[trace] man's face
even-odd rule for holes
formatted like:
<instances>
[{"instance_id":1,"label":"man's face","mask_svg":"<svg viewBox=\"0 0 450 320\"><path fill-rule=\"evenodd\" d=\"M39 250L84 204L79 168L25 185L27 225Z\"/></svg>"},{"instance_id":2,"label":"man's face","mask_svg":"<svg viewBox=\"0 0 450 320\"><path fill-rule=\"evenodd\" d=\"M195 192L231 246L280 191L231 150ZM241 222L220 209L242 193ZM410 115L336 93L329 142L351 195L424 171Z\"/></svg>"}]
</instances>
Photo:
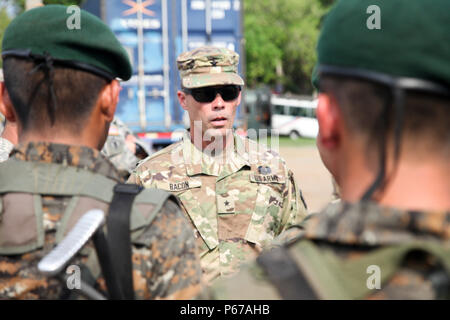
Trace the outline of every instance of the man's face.
<instances>
[{"instance_id":1,"label":"man's face","mask_svg":"<svg viewBox=\"0 0 450 320\"><path fill-rule=\"evenodd\" d=\"M228 129L232 129L236 113L237 106L240 104L241 98L241 92L239 91L236 98L231 100L224 93L225 99L230 101L225 101L223 96L219 93L216 94L214 100L210 102L199 102L194 98L195 94L187 93L182 91L178 91L178 96L181 106L188 112L190 119L191 130L194 130L194 125L201 123L201 131L203 136L208 129L208 134L212 136L225 136ZM211 90L212 87L206 87L198 89L202 90ZM217 86L213 88L221 89L226 86Z\"/></svg>"}]
</instances>

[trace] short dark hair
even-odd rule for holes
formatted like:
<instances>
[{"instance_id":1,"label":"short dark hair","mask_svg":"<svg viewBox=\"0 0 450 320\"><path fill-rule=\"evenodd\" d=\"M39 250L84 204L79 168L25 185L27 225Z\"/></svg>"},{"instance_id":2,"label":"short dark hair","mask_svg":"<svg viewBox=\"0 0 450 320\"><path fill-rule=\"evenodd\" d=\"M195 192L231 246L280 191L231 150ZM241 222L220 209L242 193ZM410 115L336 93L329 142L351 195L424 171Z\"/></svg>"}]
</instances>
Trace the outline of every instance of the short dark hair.
<instances>
[{"instance_id":1,"label":"short dark hair","mask_svg":"<svg viewBox=\"0 0 450 320\"><path fill-rule=\"evenodd\" d=\"M320 81L320 91L334 94L337 100L347 126L350 130L367 138L367 144L377 143L380 132L380 122L385 104L390 102L386 119L381 121L387 121L387 134L389 138L393 137L395 112L392 106L392 93L388 87L371 81L339 76L323 75ZM416 91L408 91L405 96L404 109L405 107L402 140L412 141L419 147L429 148L450 152L450 98Z\"/></svg>"},{"instance_id":2,"label":"short dark hair","mask_svg":"<svg viewBox=\"0 0 450 320\"><path fill-rule=\"evenodd\" d=\"M33 61L12 57L4 59L4 77L5 85L24 131L37 130L44 127L56 125L63 125L72 132L80 132L84 123L90 114L96 102L101 91L108 82L100 77L85 71L55 66L53 72L53 88L55 96L54 124L47 105L53 103L49 93L49 83L43 70L32 72L36 65Z\"/></svg>"}]
</instances>

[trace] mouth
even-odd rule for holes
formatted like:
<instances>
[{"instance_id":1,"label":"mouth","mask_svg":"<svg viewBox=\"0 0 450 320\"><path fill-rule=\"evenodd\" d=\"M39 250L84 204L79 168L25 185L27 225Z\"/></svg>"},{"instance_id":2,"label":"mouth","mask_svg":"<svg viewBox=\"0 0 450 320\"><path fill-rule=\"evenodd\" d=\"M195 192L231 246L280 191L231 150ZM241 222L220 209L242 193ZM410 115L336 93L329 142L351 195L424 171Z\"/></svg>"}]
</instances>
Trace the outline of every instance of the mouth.
<instances>
[{"instance_id":1,"label":"mouth","mask_svg":"<svg viewBox=\"0 0 450 320\"><path fill-rule=\"evenodd\" d=\"M227 121L227 118L225 117L217 117L213 118L210 122L215 126L222 126L226 125Z\"/></svg>"}]
</instances>

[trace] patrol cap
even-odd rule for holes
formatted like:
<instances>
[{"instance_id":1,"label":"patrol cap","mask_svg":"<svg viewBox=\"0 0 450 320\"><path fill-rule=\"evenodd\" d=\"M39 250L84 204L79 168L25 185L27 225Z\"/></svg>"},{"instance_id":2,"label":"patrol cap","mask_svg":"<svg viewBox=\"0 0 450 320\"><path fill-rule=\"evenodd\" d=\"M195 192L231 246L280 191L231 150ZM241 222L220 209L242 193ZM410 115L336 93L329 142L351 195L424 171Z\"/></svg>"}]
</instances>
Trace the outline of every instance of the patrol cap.
<instances>
[{"instance_id":1,"label":"patrol cap","mask_svg":"<svg viewBox=\"0 0 450 320\"><path fill-rule=\"evenodd\" d=\"M391 85L396 85L405 89L428 89L439 93L450 92L450 21L449 17L450 7L450 1L446 0L398 0L394 1L372 0L342 0L337 2L325 19L318 43L318 67L319 75L328 73L361 77ZM380 29L375 28L376 24L378 17Z\"/></svg>"},{"instance_id":2,"label":"patrol cap","mask_svg":"<svg viewBox=\"0 0 450 320\"><path fill-rule=\"evenodd\" d=\"M196 88L208 86L235 84L233 85L244 85L244 81L238 74L239 55L234 51L224 48L219 48L211 46L203 46L188 52L182 53L177 59L177 64L183 88Z\"/></svg>"},{"instance_id":3,"label":"patrol cap","mask_svg":"<svg viewBox=\"0 0 450 320\"><path fill-rule=\"evenodd\" d=\"M5 31L2 46L2 59L9 57L22 57L37 61L51 58L54 64L87 71L110 80L117 78L128 80L132 74L132 69L128 55L109 27L98 18L84 10L80 10L80 28L69 28L67 20L77 12L68 11L68 6L58 5L48 5L27 11L15 18L10 24Z\"/></svg>"}]
</instances>

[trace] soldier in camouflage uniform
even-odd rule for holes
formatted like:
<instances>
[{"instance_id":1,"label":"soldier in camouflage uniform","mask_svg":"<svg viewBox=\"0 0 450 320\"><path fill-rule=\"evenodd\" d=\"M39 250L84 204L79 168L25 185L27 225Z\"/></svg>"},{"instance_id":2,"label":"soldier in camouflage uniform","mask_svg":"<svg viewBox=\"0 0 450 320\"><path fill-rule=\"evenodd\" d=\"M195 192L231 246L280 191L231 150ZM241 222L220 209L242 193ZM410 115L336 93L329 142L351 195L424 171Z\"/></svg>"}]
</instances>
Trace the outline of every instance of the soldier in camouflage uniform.
<instances>
[{"instance_id":1,"label":"soldier in camouflage uniform","mask_svg":"<svg viewBox=\"0 0 450 320\"><path fill-rule=\"evenodd\" d=\"M117 117L115 117L110 126L107 139L101 152L109 159L120 172L124 179L128 179L129 175L135 168L139 160L140 160L136 154L137 148L141 148L146 154L145 159L150 153L149 149L144 142L135 137L129 128Z\"/></svg>"},{"instance_id":2,"label":"soldier in camouflage uniform","mask_svg":"<svg viewBox=\"0 0 450 320\"><path fill-rule=\"evenodd\" d=\"M0 101L0 162L6 161L8 159L9 155L12 150L15 143L17 143L17 129L15 125L10 122L6 122L6 120L3 114L5 112L4 105L3 101ZM3 82L3 73L0 68L0 82Z\"/></svg>"},{"instance_id":3,"label":"soldier in camouflage uniform","mask_svg":"<svg viewBox=\"0 0 450 320\"><path fill-rule=\"evenodd\" d=\"M263 254L234 278L217 284L211 291L216 298L255 299L450 299L450 65L449 0L428 1L424 0L371 1L347 0L338 2L325 19L318 46L319 80L319 104L317 112L319 124L318 146L325 164L334 176L340 187L341 203L332 204L319 214L310 216L304 231L297 240ZM367 28L366 22L370 15L366 13L369 5L377 5L381 13L381 30Z\"/></svg>"},{"instance_id":4,"label":"soldier in camouflage uniform","mask_svg":"<svg viewBox=\"0 0 450 320\"><path fill-rule=\"evenodd\" d=\"M4 129L4 125L5 119L2 113L0 111L0 134L2 133ZM3 82L3 81L4 80L0 81Z\"/></svg>"},{"instance_id":5,"label":"soldier in camouflage uniform","mask_svg":"<svg viewBox=\"0 0 450 320\"><path fill-rule=\"evenodd\" d=\"M8 121L5 126L1 134L0 139L0 162L3 162L7 160L14 146L14 141L17 142L17 127L13 124Z\"/></svg>"},{"instance_id":6,"label":"soldier in camouflage uniform","mask_svg":"<svg viewBox=\"0 0 450 320\"><path fill-rule=\"evenodd\" d=\"M0 98L5 104L6 118L19 123L19 143L12 153L10 159L0 165L0 298L35 299L54 299L72 297L73 293L54 278L48 278L38 272L36 265L71 229L85 212L94 208L108 212L115 186L122 181L119 172L99 151L103 145L117 105L120 88L117 78L130 79L132 71L128 56L110 29L98 18L82 10L80 18L82 26L80 30L67 30L67 6L51 5L27 11L13 20L5 32L2 49L5 83L0 83ZM132 287L136 299L189 299L200 289L201 270L192 229L183 215L176 199L168 193L158 190L144 190L135 197L130 215ZM107 296L105 283L93 245L91 240L70 263L80 266L82 278ZM11 103L4 98L7 90Z\"/></svg>"},{"instance_id":7,"label":"soldier in camouflage uniform","mask_svg":"<svg viewBox=\"0 0 450 320\"><path fill-rule=\"evenodd\" d=\"M244 83L237 73L237 68L239 56L231 50L211 47L203 47L181 54L177 60L183 89L177 93L181 105L189 114L191 127L182 140L154 154L140 164L130 178L129 182L165 190L171 192L179 197L183 205L184 212L196 229L205 281L210 282L222 275L229 275L237 271L241 263L250 259L258 254L262 248L271 244L272 240L290 225L299 223L306 215L306 206L301 198L300 190L295 182L292 171L288 169L283 159L275 152L246 138L242 138L232 131L234 117L241 98L240 88ZM211 147L215 142L217 147Z\"/></svg>"},{"instance_id":8,"label":"soldier in camouflage uniform","mask_svg":"<svg viewBox=\"0 0 450 320\"><path fill-rule=\"evenodd\" d=\"M332 196L332 202L339 202L340 200L340 193L339 186L338 186L336 181L333 177L332 179L332 185L333 189Z\"/></svg>"}]
</instances>

